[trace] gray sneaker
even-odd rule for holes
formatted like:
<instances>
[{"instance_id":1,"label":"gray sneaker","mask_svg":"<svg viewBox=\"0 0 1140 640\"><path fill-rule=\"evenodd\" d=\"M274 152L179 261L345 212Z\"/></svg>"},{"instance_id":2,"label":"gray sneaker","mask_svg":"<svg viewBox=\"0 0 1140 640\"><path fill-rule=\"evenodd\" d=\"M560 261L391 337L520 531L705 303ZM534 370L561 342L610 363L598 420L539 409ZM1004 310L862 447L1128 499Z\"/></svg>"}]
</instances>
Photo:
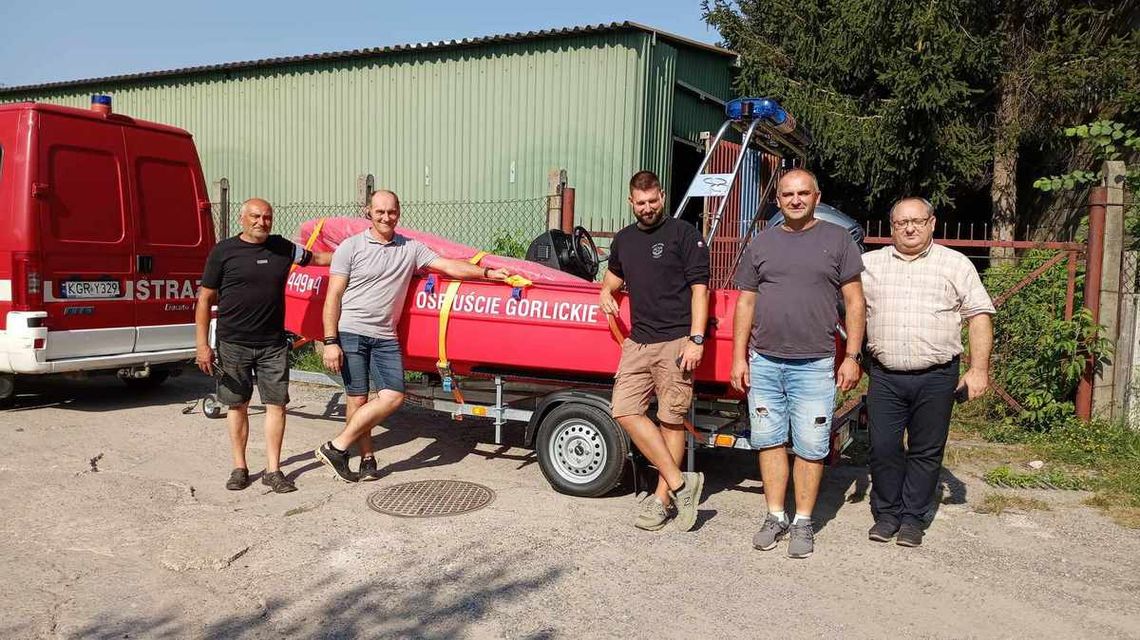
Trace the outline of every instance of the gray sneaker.
<instances>
[{"instance_id":1,"label":"gray sneaker","mask_svg":"<svg viewBox=\"0 0 1140 640\"><path fill-rule=\"evenodd\" d=\"M789 530L789 540L787 554L789 558L802 559L810 557L814 549L814 532L812 524L808 521L790 525Z\"/></svg>"},{"instance_id":2,"label":"gray sneaker","mask_svg":"<svg viewBox=\"0 0 1140 640\"><path fill-rule=\"evenodd\" d=\"M788 531L789 525L786 520L782 520L768 514L761 526L760 530L754 535L752 542L754 549L766 551L774 548L782 537L786 535Z\"/></svg>"},{"instance_id":3,"label":"gray sneaker","mask_svg":"<svg viewBox=\"0 0 1140 640\"><path fill-rule=\"evenodd\" d=\"M637 528L649 531L657 531L664 527L667 523L670 517L669 511L663 504L658 496L654 494L651 494L642 501L634 524Z\"/></svg>"},{"instance_id":4,"label":"gray sneaker","mask_svg":"<svg viewBox=\"0 0 1140 640\"><path fill-rule=\"evenodd\" d=\"M682 531L689 531L694 527L696 522L697 508L703 487L704 478L703 473L695 472L682 472L684 485L678 492L672 493L673 503L677 511L675 526Z\"/></svg>"}]
</instances>

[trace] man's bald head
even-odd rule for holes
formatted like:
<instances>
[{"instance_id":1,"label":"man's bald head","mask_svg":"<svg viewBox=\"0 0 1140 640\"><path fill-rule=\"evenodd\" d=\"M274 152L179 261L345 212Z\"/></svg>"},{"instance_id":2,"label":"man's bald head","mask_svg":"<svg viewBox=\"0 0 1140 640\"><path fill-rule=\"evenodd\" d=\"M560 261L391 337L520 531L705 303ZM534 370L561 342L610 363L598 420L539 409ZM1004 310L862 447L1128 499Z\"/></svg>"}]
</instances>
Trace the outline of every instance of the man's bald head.
<instances>
[{"instance_id":1,"label":"man's bald head","mask_svg":"<svg viewBox=\"0 0 1140 640\"><path fill-rule=\"evenodd\" d=\"M251 198L243 202L239 210L239 223L242 228L242 238L248 242L257 243L263 243L268 237L272 229L273 213L272 205L266 200L261 198Z\"/></svg>"},{"instance_id":2,"label":"man's bald head","mask_svg":"<svg viewBox=\"0 0 1140 640\"><path fill-rule=\"evenodd\" d=\"M386 189L381 189L373 192L370 198L370 205L375 206L377 198L386 199L390 198L395 204L395 209L400 210L400 201L398 195L393 191Z\"/></svg>"},{"instance_id":3,"label":"man's bald head","mask_svg":"<svg viewBox=\"0 0 1140 640\"><path fill-rule=\"evenodd\" d=\"M777 204L783 213L785 219L784 224L791 228L800 229L812 224L815 209L820 199L818 183L814 174L804 169L797 168L789 171L780 178L776 191Z\"/></svg>"},{"instance_id":4,"label":"man's bald head","mask_svg":"<svg viewBox=\"0 0 1140 640\"><path fill-rule=\"evenodd\" d=\"M400 217L400 203L397 194L390 190L378 190L371 195L369 204L368 217L372 223L372 229L376 236L385 241L389 241L393 236Z\"/></svg>"},{"instance_id":5,"label":"man's bald head","mask_svg":"<svg viewBox=\"0 0 1140 640\"><path fill-rule=\"evenodd\" d=\"M819 192L818 180L813 172L802 168L794 168L783 175L779 180L778 187L784 185L785 181L794 180L805 177L810 180L811 185L814 192Z\"/></svg>"},{"instance_id":6,"label":"man's bald head","mask_svg":"<svg viewBox=\"0 0 1140 640\"><path fill-rule=\"evenodd\" d=\"M243 202L239 210L240 214L244 216L247 212L260 211L272 214L273 210L272 206L267 200L260 198L250 198Z\"/></svg>"}]
</instances>

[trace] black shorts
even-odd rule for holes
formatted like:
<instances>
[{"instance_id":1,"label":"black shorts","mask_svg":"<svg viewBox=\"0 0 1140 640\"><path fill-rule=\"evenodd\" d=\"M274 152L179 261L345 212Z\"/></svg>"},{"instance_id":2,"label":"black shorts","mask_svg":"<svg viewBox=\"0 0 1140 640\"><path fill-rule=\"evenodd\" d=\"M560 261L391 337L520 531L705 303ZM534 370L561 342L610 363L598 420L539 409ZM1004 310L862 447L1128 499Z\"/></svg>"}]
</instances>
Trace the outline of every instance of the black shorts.
<instances>
[{"instance_id":1,"label":"black shorts","mask_svg":"<svg viewBox=\"0 0 1140 640\"><path fill-rule=\"evenodd\" d=\"M233 406L248 403L252 396L254 374L261 402L266 405L285 406L289 401L288 387L289 383L289 348L287 344L259 347L254 347L219 341L217 355L221 365L221 374L218 385L218 398L224 405Z\"/></svg>"}]
</instances>

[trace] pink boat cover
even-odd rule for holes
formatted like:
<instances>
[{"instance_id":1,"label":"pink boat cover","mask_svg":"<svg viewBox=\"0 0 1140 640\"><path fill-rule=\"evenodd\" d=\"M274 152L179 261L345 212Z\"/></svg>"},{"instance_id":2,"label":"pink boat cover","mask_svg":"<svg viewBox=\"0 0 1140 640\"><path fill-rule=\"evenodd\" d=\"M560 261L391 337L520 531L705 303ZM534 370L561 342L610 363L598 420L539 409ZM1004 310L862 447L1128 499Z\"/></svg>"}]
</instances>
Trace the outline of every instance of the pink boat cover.
<instances>
[{"instance_id":1,"label":"pink boat cover","mask_svg":"<svg viewBox=\"0 0 1140 640\"><path fill-rule=\"evenodd\" d=\"M512 274L516 274L535 282L572 283L583 283L583 279L549 267L525 260L487 253L479 262L480 267L505 268ZM369 220L359 217L325 217L319 234L310 247L314 251L331 252L348 237L364 232L372 225ZM464 260L474 257L481 250L433 234L399 226L397 233L425 244L441 257ZM303 222L297 231L296 241L305 246L321 219L314 219Z\"/></svg>"}]
</instances>

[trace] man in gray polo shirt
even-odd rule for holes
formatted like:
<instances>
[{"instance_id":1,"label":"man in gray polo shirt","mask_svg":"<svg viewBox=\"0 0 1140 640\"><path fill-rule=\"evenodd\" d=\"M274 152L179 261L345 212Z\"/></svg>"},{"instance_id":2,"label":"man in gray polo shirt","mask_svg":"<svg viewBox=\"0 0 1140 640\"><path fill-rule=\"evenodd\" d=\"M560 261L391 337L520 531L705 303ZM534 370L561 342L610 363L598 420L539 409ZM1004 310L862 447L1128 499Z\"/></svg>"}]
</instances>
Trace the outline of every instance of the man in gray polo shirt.
<instances>
[{"instance_id":1,"label":"man in gray polo shirt","mask_svg":"<svg viewBox=\"0 0 1140 640\"><path fill-rule=\"evenodd\" d=\"M427 268L454 278L504 280L511 275L504 269L484 268L462 260L441 258L424 244L395 233L400 215L399 199L394 192L383 190L372 195L368 215L372 225L365 231L344 241L333 255L323 316L324 328L324 364L332 371L341 373L345 385L346 405L346 426L338 436L317 449L314 455L345 481L370 480L379 478L371 440L371 428L386 419L404 403L404 389L402 360L396 331L412 277L417 270ZM356 474L349 469L347 448L357 442L361 455L360 470ZM378 389L376 397L369 401L370 389Z\"/></svg>"}]
</instances>

